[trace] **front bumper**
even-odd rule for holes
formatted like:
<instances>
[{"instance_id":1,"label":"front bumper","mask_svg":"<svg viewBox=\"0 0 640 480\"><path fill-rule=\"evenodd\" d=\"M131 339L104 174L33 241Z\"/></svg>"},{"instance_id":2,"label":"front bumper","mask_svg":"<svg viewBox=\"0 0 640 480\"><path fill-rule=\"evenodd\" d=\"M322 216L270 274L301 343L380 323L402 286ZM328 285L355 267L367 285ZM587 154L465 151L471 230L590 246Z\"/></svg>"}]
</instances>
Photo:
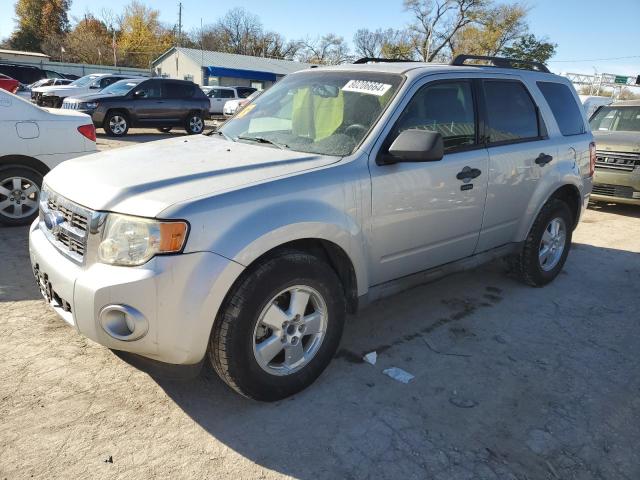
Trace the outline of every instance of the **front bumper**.
<instances>
[{"instance_id":1,"label":"front bumper","mask_svg":"<svg viewBox=\"0 0 640 480\"><path fill-rule=\"evenodd\" d=\"M204 358L212 325L221 304L231 286L243 269L241 265L213 253L205 252L156 257L140 267L121 267L102 264L80 265L63 256L49 241L41 230L37 218L30 228L29 247L31 262L45 296L56 313L81 334L96 342L109 348L133 353L166 363L186 365L197 364ZM109 335L100 322L100 314L104 308L113 305L122 305L130 307L141 313L148 322L148 329L145 335L133 341L123 341Z\"/></svg>"},{"instance_id":2,"label":"front bumper","mask_svg":"<svg viewBox=\"0 0 640 480\"><path fill-rule=\"evenodd\" d=\"M635 205L640 205L640 168L636 167L634 171L629 172L621 171L617 172L604 169L596 169L591 199L598 201L620 203Z\"/></svg>"}]
</instances>

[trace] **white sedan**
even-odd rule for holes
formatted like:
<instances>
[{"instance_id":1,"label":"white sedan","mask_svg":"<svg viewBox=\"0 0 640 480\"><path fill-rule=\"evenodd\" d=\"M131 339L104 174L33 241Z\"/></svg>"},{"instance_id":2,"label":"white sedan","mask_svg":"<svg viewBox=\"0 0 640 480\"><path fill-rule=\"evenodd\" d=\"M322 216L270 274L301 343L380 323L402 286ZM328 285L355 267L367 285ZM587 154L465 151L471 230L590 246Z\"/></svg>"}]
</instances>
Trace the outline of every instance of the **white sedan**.
<instances>
[{"instance_id":1,"label":"white sedan","mask_svg":"<svg viewBox=\"0 0 640 480\"><path fill-rule=\"evenodd\" d=\"M0 89L0 224L11 225L22 225L30 223L38 214L38 201L44 175L65 160L97 151L95 129L90 116L77 112L69 111L51 110L37 107L24 99Z\"/></svg>"}]
</instances>

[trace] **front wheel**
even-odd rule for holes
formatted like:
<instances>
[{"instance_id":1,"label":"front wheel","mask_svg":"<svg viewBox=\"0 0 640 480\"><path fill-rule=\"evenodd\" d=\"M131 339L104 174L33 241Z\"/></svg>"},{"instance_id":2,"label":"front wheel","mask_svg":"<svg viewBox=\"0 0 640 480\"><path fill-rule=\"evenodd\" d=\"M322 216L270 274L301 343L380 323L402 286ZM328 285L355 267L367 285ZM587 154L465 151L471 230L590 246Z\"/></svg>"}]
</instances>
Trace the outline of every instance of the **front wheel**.
<instances>
[{"instance_id":1,"label":"front wheel","mask_svg":"<svg viewBox=\"0 0 640 480\"><path fill-rule=\"evenodd\" d=\"M129 129L128 118L123 114L119 112L110 112L106 117L103 124L103 128L106 134L110 136L120 137L126 135Z\"/></svg>"},{"instance_id":2,"label":"front wheel","mask_svg":"<svg viewBox=\"0 0 640 480\"><path fill-rule=\"evenodd\" d=\"M10 167L5 169L0 170L0 223L11 226L27 225L33 221L38 213L38 205L41 185L43 180L42 175L32 170L20 167Z\"/></svg>"},{"instance_id":3,"label":"front wheel","mask_svg":"<svg viewBox=\"0 0 640 480\"><path fill-rule=\"evenodd\" d=\"M564 265L570 249L574 219L572 214L566 203L558 199L550 199L542 208L531 229L520 254L511 259L512 269L523 282L533 286L543 286L551 282L560 272Z\"/></svg>"},{"instance_id":4,"label":"front wheel","mask_svg":"<svg viewBox=\"0 0 640 480\"><path fill-rule=\"evenodd\" d=\"M191 135L194 134L199 134L203 132L204 128L204 119L200 113L191 113L188 117L185 124L185 129L187 133Z\"/></svg>"},{"instance_id":5,"label":"front wheel","mask_svg":"<svg viewBox=\"0 0 640 480\"><path fill-rule=\"evenodd\" d=\"M330 362L336 351L342 334L346 307L340 280L331 267L321 260L306 253L287 251L273 257L250 269L226 300L215 322L209 345L209 357L215 371L235 391L249 398L264 401L279 400L301 391L315 381Z\"/></svg>"}]
</instances>

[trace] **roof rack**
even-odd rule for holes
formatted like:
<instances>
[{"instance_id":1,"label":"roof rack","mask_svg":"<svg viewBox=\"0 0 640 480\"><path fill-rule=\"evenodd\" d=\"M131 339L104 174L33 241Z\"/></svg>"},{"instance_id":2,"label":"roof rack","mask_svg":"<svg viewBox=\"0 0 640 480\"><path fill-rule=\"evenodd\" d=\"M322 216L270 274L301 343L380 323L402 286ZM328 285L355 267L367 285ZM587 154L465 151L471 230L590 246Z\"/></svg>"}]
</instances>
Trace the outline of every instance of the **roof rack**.
<instances>
[{"instance_id":1,"label":"roof rack","mask_svg":"<svg viewBox=\"0 0 640 480\"><path fill-rule=\"evenodd\" d=\"M353 62L353 64L379 63L394 63L411 62L415 62L414 60L404 59L389 59L383 58L367 57L363 57Z\"/></svg>"},{"instance_id":2,"label":"roof rack","mask_svg":"<svg viewBox=\"0 0 640 480\"><path fill-rule=\"evenodd\" d=\"M494 67L518 69L532 70L547 73L551 73L546 66L541 62L524 60L509 58L490 56L473 55L459 54L450 63L450 65L463 66L467 60L483 60L491 63Z\"/></svg>"}]
</instances>

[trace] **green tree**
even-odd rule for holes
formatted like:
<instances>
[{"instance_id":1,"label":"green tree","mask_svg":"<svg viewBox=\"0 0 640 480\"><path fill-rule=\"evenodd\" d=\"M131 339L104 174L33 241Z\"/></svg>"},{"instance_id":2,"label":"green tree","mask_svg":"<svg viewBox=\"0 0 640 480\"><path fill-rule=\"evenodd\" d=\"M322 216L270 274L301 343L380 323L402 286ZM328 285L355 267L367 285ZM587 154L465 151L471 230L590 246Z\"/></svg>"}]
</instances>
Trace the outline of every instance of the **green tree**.
<instances>
[{"instance_id":1,"label":"green tree","mask_svg":"<svg viewBox=\"0 0 640 480\"><path fill-rule=\"evenodd\" d=\"M42 41L51 36L59 36L65 34L69 29L68 11L72 0L17 0L15 7L17 26L9 41L12 48L33 51L41 51Z\"/></svg>"},{"instance_id":2,"label":"green tree","mask_svg":"<svg viewBox=\"0 0 640 480\"><path fill-rule=\"evenodd\" d=\"M555 53L557 45L543 39L538 39L532 33L521 37L510 46L503 48L501 52L503 55L508 57L522 60L535 61L546 63Z\"/></svg>"},{"instance_id":3,"label":"green tree","mask_svg":"<svg viewBox=\"0 0 640 480\"><path fill-rule=\"evenodd\" d=\"M65 42L68 57L76 62L82 63L97 64L112 63L112 38L105 24L93 16L88 14L78 22L67 36Z\"/></svg>"}]
</instances>

